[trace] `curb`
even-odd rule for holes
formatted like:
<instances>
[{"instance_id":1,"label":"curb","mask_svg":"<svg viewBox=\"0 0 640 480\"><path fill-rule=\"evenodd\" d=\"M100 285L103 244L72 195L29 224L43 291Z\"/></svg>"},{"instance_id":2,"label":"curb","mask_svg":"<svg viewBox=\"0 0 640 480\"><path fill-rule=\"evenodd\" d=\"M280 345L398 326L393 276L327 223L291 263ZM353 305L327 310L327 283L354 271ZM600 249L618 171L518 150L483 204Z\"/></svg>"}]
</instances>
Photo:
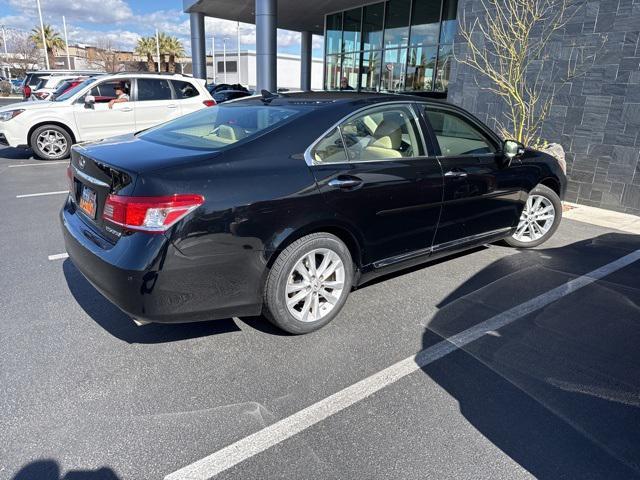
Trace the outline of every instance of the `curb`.
<instances>
[{"instance_id":1,"label":"curb","mask_svg":"<svg viewBox=\"0 0 640 480\"><path fill-rule=\"evenodd\" d=\"M600 226L620 230L629 233L640 235L640 217L635 215L568 202L563 202L563 217L569 219Z\"/></svg>"}]
</instances>

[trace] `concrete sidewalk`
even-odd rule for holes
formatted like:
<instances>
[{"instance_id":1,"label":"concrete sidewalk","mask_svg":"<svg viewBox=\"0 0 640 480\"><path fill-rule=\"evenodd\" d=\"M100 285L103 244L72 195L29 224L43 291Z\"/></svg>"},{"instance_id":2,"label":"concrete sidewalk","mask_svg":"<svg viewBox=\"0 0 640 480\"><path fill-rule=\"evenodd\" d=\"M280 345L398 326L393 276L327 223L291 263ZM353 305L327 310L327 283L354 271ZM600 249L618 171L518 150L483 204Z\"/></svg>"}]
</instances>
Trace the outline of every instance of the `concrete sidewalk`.
<instances>
[{"instance_id":1,"label":"concrete sidewalk","mask_svg":"<svg viewBox=\"0 0 640 480\"><path fill-rule=\"evenodd\" d=\"M569 219L609 228L615 229L629 233L640 235L640 217L634 215L578 204L567 202L562 202L565 207L563 217Z\"/></svg>"}]
</instances>

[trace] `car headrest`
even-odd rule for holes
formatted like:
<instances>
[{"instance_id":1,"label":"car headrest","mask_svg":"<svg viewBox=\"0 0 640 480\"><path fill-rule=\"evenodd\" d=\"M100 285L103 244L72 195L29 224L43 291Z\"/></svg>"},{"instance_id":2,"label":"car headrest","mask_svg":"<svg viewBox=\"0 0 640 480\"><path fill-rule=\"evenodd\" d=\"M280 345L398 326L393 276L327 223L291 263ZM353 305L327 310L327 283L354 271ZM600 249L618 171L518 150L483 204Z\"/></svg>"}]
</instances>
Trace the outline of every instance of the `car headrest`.
<instances>
[{"instance_id":1,"label":"car headrest","mask_svg":"<svg viewBox=\"0 0 640 480\"><path fill-rule=\"evenodd\" d=\"M375 141L374 142L375 146L399 150L402 144L402 128L404 121L400 113L387 113L374 132Z\"/></svg>"}]
</instances>

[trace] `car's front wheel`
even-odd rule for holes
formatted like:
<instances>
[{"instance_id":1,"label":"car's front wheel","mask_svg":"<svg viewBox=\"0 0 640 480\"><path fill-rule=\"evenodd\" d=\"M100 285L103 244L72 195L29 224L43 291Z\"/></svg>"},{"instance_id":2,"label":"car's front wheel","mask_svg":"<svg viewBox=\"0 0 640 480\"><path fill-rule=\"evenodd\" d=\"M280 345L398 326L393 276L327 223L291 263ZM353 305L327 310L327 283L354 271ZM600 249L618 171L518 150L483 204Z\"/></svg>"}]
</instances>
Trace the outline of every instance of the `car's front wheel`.
<instances>
[{"instance_id":1,"label":"car's front wheel","mask_svg":"<svg viewBox=\"0 0 640 480\"><path fill-rule=\"evenodd\" d=\"M530 193L523 210L516 231L505 241L511 246L521 248L526 248L538 246L548 240L556 231L560 223L562 216L562 204L558 195L551 189L543 185L537 185Z\"/></svg>"},{"instance_id":2,"label":"car's front wheel","mask_svg":"<svg viewBox=\"0 0 640 480\"><path fill-rule=\"evenodd\" d=\"M36 156L44 160L57 160L66 158L69 156L72 144L72 139L69 133L63 128L57 125L44 125L35 129L31 135L30 140L30 145Z\"/></svg>"},{"instance_id":3,"label":"car's front wheel","mask_svg":"<svg viewBox=\"0 0 640 480\"><path fill-rule=\"evenodd\" d=\"M351 289L354 269L352 259L348 248L337 236L322 232L308 235L295 241L279 254L270 271L265 285L264 302L264 314L274 324L285 331L296 334L302 334L316 330L329 323L341 310Z\"/></svg>"}]
</instances>

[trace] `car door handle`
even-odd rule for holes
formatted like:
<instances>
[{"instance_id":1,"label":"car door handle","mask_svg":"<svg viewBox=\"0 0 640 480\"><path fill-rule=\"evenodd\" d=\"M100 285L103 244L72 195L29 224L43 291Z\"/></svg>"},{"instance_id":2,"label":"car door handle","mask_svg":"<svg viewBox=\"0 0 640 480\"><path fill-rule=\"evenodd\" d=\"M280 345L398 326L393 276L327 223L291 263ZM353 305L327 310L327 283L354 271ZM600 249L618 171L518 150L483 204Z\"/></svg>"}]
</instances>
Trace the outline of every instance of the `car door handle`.
<instances>
[{"instance_id":1,"label":"car door handle","mask_svg":"<svg viewBox=\"0 0 640 480\"><path fill-rule=\"evenodd\" d=\"M358 186L362 184L362 179L355 177L348 176L350 177L338 177L333 179L328 182L328 185L331 187L345 189L350 189Z\"/></svg>"},{"instance_id":2,"label":"car door handle","mask_svg":"<svg viewBox=\"0 0 640 480\"><path fill-rule=\"evenodd\" d=\"M171 105L167 105L167 109L168 108L172 109L177 108L177 105L175 104L169 104Z\"/></svg>"},{"instance_id":3,"label":"car door handle","mask_svg":"<svg viewBox=\"0 0 640 480\"><path fill-rule=\"evenodd\" d=\"M121 110L119 111L125 112L129 112L133 110L131 107L125 107L118 110Z\"/></svg>"},{"instance_id":4,"label":"car door handle","mask_svg":"<svg viewBox=\"0 0 640 480\"><path fill-rule=\"evenodd\" d=\"M458 169L454 169L454 170L447 171L444 175L446 177L466 177L468 176L467 172Z\"/></svg>"}]
</instances>

